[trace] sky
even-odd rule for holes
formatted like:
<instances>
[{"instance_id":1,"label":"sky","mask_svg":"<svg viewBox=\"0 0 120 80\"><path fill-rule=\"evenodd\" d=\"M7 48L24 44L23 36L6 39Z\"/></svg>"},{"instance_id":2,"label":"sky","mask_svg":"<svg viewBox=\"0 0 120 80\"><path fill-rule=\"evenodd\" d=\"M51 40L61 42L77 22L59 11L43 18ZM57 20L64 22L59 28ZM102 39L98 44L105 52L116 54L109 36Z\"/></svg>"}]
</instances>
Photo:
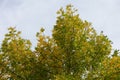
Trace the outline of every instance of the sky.
<instances>
[{"instance_id":1,"label":"sky","mask_svg":"<svg viewBox=\"0 0 120 80\"><path fill-rule=\"evenodd\" d=\"M7 30L8 27L12 26L17 28L17 30L22 31L22 37L26 39L30 39L33 45L34 46L35 46L37 42L36 37L36 32L39 32L40 28L43 27L45 28L45 34L47 35L51 35L51 32L55 23L56 23L56 13L61 7L65 8L66 5L71 4L75 7L74 8L78 9L78 14L80 14L80 18L83 20L87 20L87 21L92 23L92 25L96 30L98 32L103 31L105 35L107 35L109 39L114 43L112 44L114 49L120 49L120 36L119 38L120 30L120 0L0 0L0 44L1 44L5 34L5 33L9 32Z\"/></svg>"}]
</instances>

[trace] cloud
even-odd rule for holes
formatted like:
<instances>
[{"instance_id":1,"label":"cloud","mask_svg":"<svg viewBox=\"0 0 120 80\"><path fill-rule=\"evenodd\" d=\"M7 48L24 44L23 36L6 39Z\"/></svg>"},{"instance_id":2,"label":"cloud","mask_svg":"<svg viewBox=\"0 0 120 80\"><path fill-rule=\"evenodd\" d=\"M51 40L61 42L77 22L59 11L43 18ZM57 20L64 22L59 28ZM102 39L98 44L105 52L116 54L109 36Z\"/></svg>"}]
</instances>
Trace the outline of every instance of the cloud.
<instances>
[{"instance_id":1,"label":"cloud","mask_svg":"<svg viewBox=\"0 0 120 80\"><path fill-rule=\"evenodd\" d=\"M120 48L120 45L118 44L120 40L120 39L118 36L120 28L119 29L120 23L119 24L120 18L120 1L118 0L90 0L92 1L86 0L79 0L75 1L71 0L49 0L0 0L0 33L3 33L1 34L0 35L0 40L2 40L4 35L7 31L6 28L10 26L16 26L18 30L21 30L23 34L22 37L26 38L31 40L34 45L36 42L36 40L35 35L37 31L39 31L40 28L43 27L46 29L46 34L49 35L51 34L51 31L56 20L56 12L59 8L63 6L64 7L68 4L73 4L75 8L77 8L81 18L90 22L92 22L93 27L99 32L102 31L114 42L114 48Z\"/></svg>"}]
</instances>

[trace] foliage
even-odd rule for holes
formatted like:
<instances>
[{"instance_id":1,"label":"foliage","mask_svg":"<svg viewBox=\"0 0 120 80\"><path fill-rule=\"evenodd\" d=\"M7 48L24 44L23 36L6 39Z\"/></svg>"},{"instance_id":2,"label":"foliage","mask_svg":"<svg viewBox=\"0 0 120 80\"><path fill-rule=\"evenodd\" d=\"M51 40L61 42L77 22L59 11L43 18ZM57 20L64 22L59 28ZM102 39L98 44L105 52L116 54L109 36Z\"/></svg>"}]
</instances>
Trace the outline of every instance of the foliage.
<instances>
[{"instance_id":1,"label":"foliage","mask_svg":"<svg viewBox=\"0 0 120 80\"><path fill-rule=\"evenodd\" d=\"M19 78L21 80L25 79L25 80L29 78L30 74L31 74L32 66L31 67L33 60L34 62L34 58L35 54L34 56L31 50L30 51L31 44L29 40L22 39L20 36L20 34L21 32L14 30L16 29L11 27L7 30L9 30L9 33L5 35L5 39L3 41L1 49L2 52L1 57L2 55L1 59L2 71L1 69L3 76L4 76L8 75L10 79L17 79Z\"/></svg>"},{"instance_id":2,"label":"foliage","mask_svg":"<svg viewBox=\"0 0 120 80\"><path fill-rule=\"evenodd\" d=\"M75 76L79 75L80 76L86 73L86 71L90 72L90 73L96 69L105 57L106 57L110 54L111 50L111 42L102 32L99 34L97 34L95 30L92 28L90 23L86 21L83 21L80 19L78 14L76 14L77 9L73 9L71 5L69 5L66 7L66 11L61 8L58 12L58 15L56 25L54 26L53 33L53 37L55 40L57 44L63 51L63 55L65 56L64 61L64 65L65 63L64 69L66 73L67 74L71 74L71 73Z\"/></svg>"},{"instance_id":3,"label":"foliage","mask_svg":"<svg viewBox=\"0 0 120 80\"><path fill-rule=\"evenodd\" d=\"M38 62L42 64L44 66L45 70L44 71L47 75L44 77L48 78L46 77L50 78L53 78L55 74L61 73L62 63L63 56L62 58L62 56L59 48L56 44L53 39L48 36L44 36L44 31L42 27L40 31L40 33L39 31L36 35L38 41L37 46L35 49L35 53L37 56Z\"/></svg>"},{"instance_id":4,"label":"foliage","mask_svg":"<svg viewBox=\"0 0 120 80\"><path fill-rule=\"evenodd\" d=\"M113 57L110 59L103 61L103 67L104 67L101 72L101 76L102 74L105 80L110 80L108 79L113 80L114 79L115 80L119 80L120 78L120 57L118 56L114 56L116 57Z\"/></svg>"},{"instance_id":5,"label":"foliage","mask_svg":"<svg viewBox=\"0 0 120 80\"><path fill-rule=\"evenodd\" d=\"M57 75L55 76L55 80L76 80L73 76L69 75L64 75L66 74L63 75L62 73L61 75Z\"/></svg>"},{"instance_id":6,"label":"foliage","mask_svg":"<svg viewBox=\"0 0 120 80\"><path fill-rule=\"evenodd\" d=\"M20 36L21 32L16 30L16 28L12 27L8 28L8 33L6 34L1 46L0 51L0 80L51 80L102 80L119 80L120 78L120 63L119 50L114 50L114 54L110 57L112 49L111 41L102 32L98 34L89 22L81 20L81 19L77 13L77 12L76 8L75 10L72 5L67 5L65 11L62 7L57 13L58 14L57 18L56 23L53 29L52 36L45 36L44 33L44 28L41 28L39 32L36 34L37 40L37 45L35 48L35 50L31 50L31 48L32 44L31 44L30 40L28 40L24 39Z\"/></svg>"}]
</instances>

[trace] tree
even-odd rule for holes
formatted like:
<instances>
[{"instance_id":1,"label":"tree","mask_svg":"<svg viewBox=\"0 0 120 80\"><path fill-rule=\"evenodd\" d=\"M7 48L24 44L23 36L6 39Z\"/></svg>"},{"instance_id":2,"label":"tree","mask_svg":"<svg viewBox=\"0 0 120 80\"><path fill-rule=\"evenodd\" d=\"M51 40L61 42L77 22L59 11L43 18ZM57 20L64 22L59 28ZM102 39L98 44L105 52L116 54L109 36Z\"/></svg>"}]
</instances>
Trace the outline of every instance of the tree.
<instances>
[{"instance_id":1,"label":"tree","mask_svg":"<svg viewBox=\"0 0 120 80\"><path fill-rule=\"evenodd\" d=\"M76 8L75 10L72 5L68 5L67 4L66 9L61 8L57 13L58 14L56 23L53 29L52 36L48 36L44 35L44 28L41 28L39 32L36 34L37 40L37 45L35 48L35 50L31 50L31 44L30 40L24 39L20 36L21 32L16 30L17 29L12 27L8 28L9 32L6 34L1 46L0 51L0 80L52 80L62 80L60 79L67 80L108 80L110 79L115 80L119 80L120 78L120 61L119 50L114 50L114 54L110 57L109 56L111 55L112 47L111 42L107 36L102 33L104 32L102 32L98 34L89 22L85 21L82 20L77 13L77 12Z\"/></svg>"},{"instance_id":2,"label":"tree","mask_svg":"<svg viewBox=\"0 0 120 80\"><path fill-rule=\"evenodd\" d=\"M61 72L62 64L62 59L63 59L60 52L59 48L56 44L53 39L48 36L45 36L44 33L44 29L42 28L41 27L40 32L39 31L36 35L38 41L37 45L35 49L35 54L37 55L38 63L40 63L44 68L42 73L41 74L43 75L43 79L47 78L46 79L46 80L51 79L52 79L55 77L53 76ZM42 74L45 73L45 75Z\"/></svg>"},{"instance_id":3,"label":"tree","mask_svg":"<svg viewBox=\"0 0 120 80\"><path fill-rule=\"evenodd\" d=\"M120 78L120 56L116 55L120 53L119 52L118 50L115 50L113 56L113 57L105 59L102 63L103 67L102 65L101 74L100 73L102 79L103 78L105 80L110 80L108 79L114 80L112 79L117 80L119 80Z\"/></svg>"},{"instance_id":4,"label":"tree","mask_svg":"<svg viewBox=\"0 0 120 80\"><path fill-rule=\"evenodd\" d=\"M91 23L87 22L88 21L83 21L79 18L79 14L76 13L77 10L75 9L73 9L72 5L68 5L65 10L62 8L58 11L58 15L57 19L55 27L54 25L53 33L53 37L55 40L57 44L62 50L63 51L61 55L63 55L65 56L64 61L64 69L66 74L80 75L82 77L86 72L87 70L90 74L91 73L95 70L96 70L99 65L105 57L107 57L110 53L112 48L111 47L111 42L102 32L99 34L97 34L95 30L91 27ZM87 73L86 77L88 75Z\"/></svg>"},{"instance_id":5,"label":"tree","mask_svg":"<svg viewBox=\"0 0 120 80\"><path fill-rule=\"evenodd\" d=\"M16 29L12 27L11 27L7 30L9 30L9 33L5 35L5 37L2 44L1 50L2 54L0 55L1 57L1 63L2 67L1 69L2 77L4 78L8 78L14 80L28 80L31 74L34 60L35 60L35 56L30 49L31 47L31 42L28 40L22 39L20 36L21 32L20 31L16 31Z\"/></svg>"}]
</instances>

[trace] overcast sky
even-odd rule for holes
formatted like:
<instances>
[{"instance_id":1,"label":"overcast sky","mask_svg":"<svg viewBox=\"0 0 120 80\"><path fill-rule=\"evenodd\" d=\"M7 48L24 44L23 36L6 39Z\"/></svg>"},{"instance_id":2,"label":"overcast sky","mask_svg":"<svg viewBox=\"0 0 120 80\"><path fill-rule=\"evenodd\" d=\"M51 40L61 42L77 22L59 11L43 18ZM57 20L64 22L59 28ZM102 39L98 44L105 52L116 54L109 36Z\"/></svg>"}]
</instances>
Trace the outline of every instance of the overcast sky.
<instances>
[{"instance_id":1,"label":"overcast sky","mask_svg":"<svg viewBox=\"0 0 120 80\"><path fill-rule=\"evenodd\" d=\"M50 35L54 24L55 24L56 18L56 11L60 9L58 8L64 7L68 4L70 4L74 5L75 8L78 9L78 12L83 20L87 20L87 21L92 23L92 25L98 32L103 31L105 35L106 35L110 38L109 39L113 41L113 48L115 48L120 49L120 36L119 38L120 30L120 0L0 0L0 44L4 37L4 34L7 33L7 28L11 26L13 26L17 27L18 30L22 31L22 37L25 38L30 39L35 46L36 42L36 36L35 38L36 32L38 32L41 27L44 27L46 30L45 34Z\"/></svg>"}]
</instances>

